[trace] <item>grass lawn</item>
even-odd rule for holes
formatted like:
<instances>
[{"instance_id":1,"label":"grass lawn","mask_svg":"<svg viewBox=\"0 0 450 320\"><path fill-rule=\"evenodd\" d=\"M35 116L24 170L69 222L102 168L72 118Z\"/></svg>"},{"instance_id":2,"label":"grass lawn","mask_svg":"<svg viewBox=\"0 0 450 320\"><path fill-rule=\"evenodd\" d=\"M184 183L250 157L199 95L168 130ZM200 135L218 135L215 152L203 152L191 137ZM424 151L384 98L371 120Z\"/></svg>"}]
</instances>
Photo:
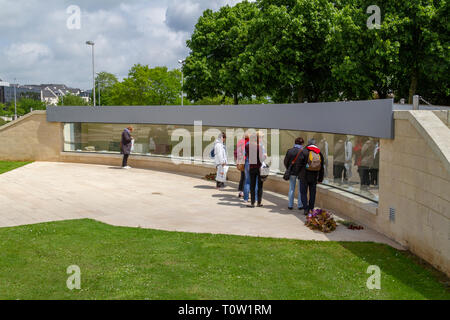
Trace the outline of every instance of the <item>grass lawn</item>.
<instances>
[{"instance_id":1,"label":"grass lawn","mask_svg":"<svg viewBox=\"0 0 450 320\"><path fill-rule=\"evenodd\" d=\"M450 290L442 281L449 280L430 268L422 266L415 257L382 244L340 242L320 242L222 235L183 233L111 226L91 220L84 219L0 229L0 299L450 299ZM69 265L78 265L81 269L81 290L70 291L66 286L67 275L66 270ZM381 290L368 290L365 284L369 276L366 272L369 265L378 265L381 270Z\"/></svg>"},{"instance_id":2,"label":"grass lawn","mask_svg":"<svg viewBox=\"0 0 450 320\"><path fill-rule=\"evenodd\" d=\"M28 164L32 162L16 162L4 161L0 161L0 174L4 173L23 166Z\"/></svg>"}]
</instances>

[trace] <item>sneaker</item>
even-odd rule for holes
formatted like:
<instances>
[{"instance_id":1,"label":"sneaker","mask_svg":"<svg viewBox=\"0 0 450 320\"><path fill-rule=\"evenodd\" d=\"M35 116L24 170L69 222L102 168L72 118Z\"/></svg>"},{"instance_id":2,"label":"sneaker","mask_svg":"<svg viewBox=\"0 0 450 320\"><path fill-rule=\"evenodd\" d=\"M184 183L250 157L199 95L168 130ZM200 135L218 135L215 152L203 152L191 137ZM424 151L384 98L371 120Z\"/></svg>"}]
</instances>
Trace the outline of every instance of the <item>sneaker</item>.
<instances>
[{"instance_id":1,"label":"sneaker","mask_svg":"<svg viewBox=\"0 0 450 320\"><path fill-rule=\"evenodd\" d=\"M262 203L258 203L257 206L258 207L263 207L263 204Z\"/></svg>"},{"instance_id":2,"label":"sneaker","mask_svg":"<svg viewBox=\"0 0 450 320\"><path fill-rule=\"evenodd\" d=\"M131 169L131 167L129 166L126 166L121 168L125 169Z\"/></svg>"},{"instance_id":3,"label":"sneaker","mask_svg":"<svg viewBox=\"0 0 450 320\"><path fill-rule=\"evenodd\" d=\"M256 207L255 206L254 204L248 204L247 207L252 208Z\"/></svg>"}]
</instances>

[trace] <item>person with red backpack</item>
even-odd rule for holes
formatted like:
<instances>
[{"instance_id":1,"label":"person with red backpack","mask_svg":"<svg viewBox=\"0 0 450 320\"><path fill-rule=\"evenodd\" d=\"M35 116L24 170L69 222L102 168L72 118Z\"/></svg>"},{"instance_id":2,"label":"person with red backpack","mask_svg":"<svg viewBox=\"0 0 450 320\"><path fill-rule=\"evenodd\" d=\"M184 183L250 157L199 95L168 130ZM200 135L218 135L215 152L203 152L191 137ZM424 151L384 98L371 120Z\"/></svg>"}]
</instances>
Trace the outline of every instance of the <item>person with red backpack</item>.
<instances>
[{"instance_id":1,"label":"person with red backpack","mask_svg":"<svg viewBox=\"0 0 450 320\"><path fill-rule=\"evenodd\" d=\"M314 144L316 143L315 139L310 139L308 143L307 147L303 149L299 157L299 161L300 169L299 173L301 198L304 210L304 214L307 215L310 211L314 209L317 183L322 183L324 176L324 158L319 148ZM309 202L307 198L308 189L309 190Z\"/></svg>"}]
</instances>

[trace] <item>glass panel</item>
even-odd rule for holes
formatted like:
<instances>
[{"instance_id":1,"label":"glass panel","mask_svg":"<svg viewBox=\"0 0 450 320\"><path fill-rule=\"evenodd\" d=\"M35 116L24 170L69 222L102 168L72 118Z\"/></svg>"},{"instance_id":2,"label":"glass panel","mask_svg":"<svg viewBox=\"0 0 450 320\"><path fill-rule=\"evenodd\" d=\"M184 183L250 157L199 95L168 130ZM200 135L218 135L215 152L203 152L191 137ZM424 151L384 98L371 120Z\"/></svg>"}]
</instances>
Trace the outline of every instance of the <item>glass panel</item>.
<instances>
[{"instance_id":1,"label":"glass panel","mask_svg":"<svg viewBox=\"0 0 450 320\"><path fill-rule=\"evenodd\" d=\"M311 139L315 139L316 145L320 148L325 160L324 184L361 195L371 200L378 201L378 173L380 152L379 147L379 139L368 137L289 130L255 129L263 133L264 149L268 156L272 172L281 175L285 172L284 161L287 150L292 148L297 137L302 137L306 142ZM196 149L194 141L200 141L194 137L195 126L179 125L167 125L135 124L133 134L135 141L135 146L132 154L140 155L172 157L193 160L200 160L207 163L213 162L209 154L213 147L214 142L220 132L225 132L227 136L227 148L229 163L234 164L234 152L237 142L244 137L245 131L254 129L213 127L204 126L198 129L201 133L201 148ZM64 151L75 152L119 153L121 136L122 132L127 124L75 123L66 123L64 127ZM185 140L184 135L187 135L189 150L175 147ZM194 155L199 149L202 155Z\"/></svg>"}]
</instances>

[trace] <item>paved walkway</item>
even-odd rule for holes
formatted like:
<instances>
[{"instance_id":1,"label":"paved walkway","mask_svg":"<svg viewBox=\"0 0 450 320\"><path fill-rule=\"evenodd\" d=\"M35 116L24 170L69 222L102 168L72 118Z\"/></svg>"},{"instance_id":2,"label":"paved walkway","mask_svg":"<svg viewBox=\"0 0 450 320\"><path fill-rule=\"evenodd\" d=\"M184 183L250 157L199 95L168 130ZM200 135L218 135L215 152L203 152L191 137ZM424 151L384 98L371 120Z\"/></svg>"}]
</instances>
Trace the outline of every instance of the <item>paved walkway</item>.
<instances>
[{"instance_id":1,"label":"paved walkway","mask_svg":"<svg viewBox=\"0 0 450 320\"><path fill-rule=\"evenodd\" d=\"M329 234L315 232L304 226L304 217L300 211L288 211L287 206L287 197L271 192L264 192L263 200L264 208L248 208L237 197L236 184L232 183L224 191L216 191L214 182L204 180L199 177L181 175L142 169L125 170L114 167L79 164L37 162L0 175L0 227L7 227L70 219L90 218L113 225L148 228L175 231L243 235L309 240L366 241L385 243L398 248L402 247L380 234L370 229L353 231L341 226L335 231Z\"/></svg>"}]
</instances>

